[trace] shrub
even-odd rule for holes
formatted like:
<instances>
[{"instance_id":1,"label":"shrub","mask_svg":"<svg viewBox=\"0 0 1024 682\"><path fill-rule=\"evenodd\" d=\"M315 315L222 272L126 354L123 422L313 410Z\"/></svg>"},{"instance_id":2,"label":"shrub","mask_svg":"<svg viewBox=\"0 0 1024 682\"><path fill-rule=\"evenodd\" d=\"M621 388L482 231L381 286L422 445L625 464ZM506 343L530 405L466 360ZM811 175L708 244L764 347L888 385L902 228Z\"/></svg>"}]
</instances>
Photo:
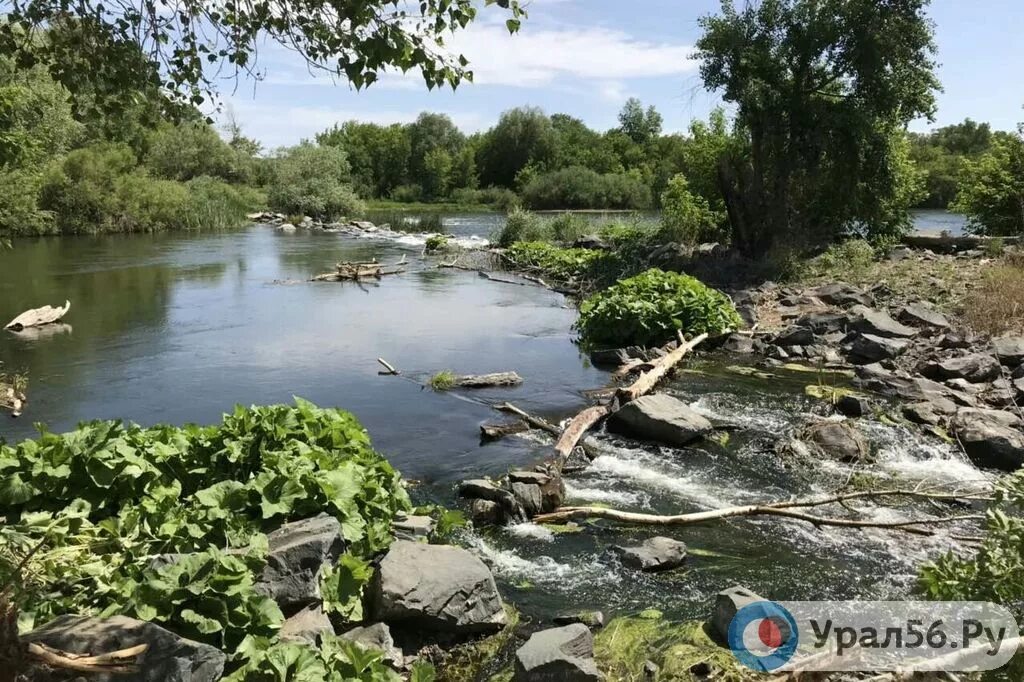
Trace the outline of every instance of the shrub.
<instances>
[{"instance_id":1,"label":"shrub","mask_svg":"<svg viewBox=\"0 0 1024 682\"><path fill-rule=\"evenodd\" d=\"M874 262L876 252L869 242L863 239L850 239L831 246L809 263L810 270L815 273L838 278L861 278L865 276Z\"/></svg>"},{"instance_id":2,"label":"shrub","mask_svg":"<svg viewBox=\"0 0 1024 682\"><path fill-rule=\"evenodd\" d=\"M968 215L968 232L986 235L1012 235L1024 233L1024 138L1018 135L1006 135L996 139L990 151L977 160L965 160L960 182L958 196L951 209Z\"/></svg>"},{"instance_id":3,"label":"shrub","mask_svg":"<svg viewBox=\"0 0 1024 682\"><path fill-rule=\"evenodd\" d=\"M433 375L428 382L432 389L440 392L449 390L455 386L457 376L450 370L443 370Z\"/></svg>"},{"instance_id":4,"label":"shrub","mask_svg":"<svg viewBox=\"0 0 1024 682\"><path fill-rule=\"evenodd\" d=\"M154 175L162 178L183 181L203 176L208 176L235 183L251 181L255 174L255 165L252 158L228 145L209 124L188 122L179 125L163 124L150 135L148 152L142 162Z\"/></svg>"},{"instance_id":5,"label":"shrub","mask_svg":"<svg viewBox=\"0 0 1024 682\"><path fill-rule=\"evenodd\" d=\"M38 201L42 178L40 173L27 170L13 170L0 172L0 186L3 190L0 194L0 235L17 236L32 236L50 234L57 230L51 212L39 210Z\"/></svg>"},{"instance_id":6,"label":"shrub","mask_svg":"<svg viewBox=\"0 0 1024 682\"><path fill-rule=\"evenodd\" d=\"M483 189L460 188L452 191L451 200L455 203L462 205L490 205L497 209L507 211L518 205L519 201L518 195L510 189L499 187L491 187Z\"/></svg>"},{"instance_id":7,"label":"shrub","mask_svg":"<svg viewBox=\"0 0 1024 682\"><path fill-rule=\"evenodd\" d=\"M533 209L641 209L650 207L651 200L649 188L639 179L627 174L601 174L584 167L570 167L534 177L524 186L522 194L525 205Z\"/></svg>"},{"instance_id":8,"label":"shrub","mask_svg":"<svg viewBox=\"0 0 1024 682\"><path fill-rule=\"evenodd\" d=\"M602 281L614 272L619 259L607 252L587 249L565 248L542 242L517 242L508 249L506 257L513 266L520 268L536 268L549 277L563 282L576 281Z\"/></svg>"},{"instance_id":9,"label":"shrub","mask_svg":"<svg viewBox=\"0 0 1024 682\"><path fill-rule=\"evenodd\" d=\"M64 158L51 164L44 174L40 190L39 207L52 213L59 231L67 233L92 232L114 228L113 219L117 212L117 201L116 188L118 180L132 171L136 165L134 153L126 144L98 144L73 151Z\"/></svg>"},{"instance_id":10,"label":"shrub","mask_svg":"<svg viewBox=\"0 0 1024 682\"><path fill-rule=\"evenodd\" d=\"M435 252L447 248L449 241L448 236L439 234L430 236L426 241L425 248L427 252Z\"/></svg>"},{"instance_id":11,"label":"shrub","mask_svg":"<svg viewBox=\"0 0 1024 682\"><path fill-rule=\"evenodd\" d=\"M661 197L662 208L661 237L666 241L679 242L685 244L695 244L712 237L722 221L722 217L713 211L705 199L690 192L687 180L681 173L671 179Z\"/></svg>"},{"instance_id":12,"label":"shrub","mask_svg":"<svg viewBox=\"0 0 1024 682\"><path fill-rule=\"evenodd\" d=\"M629 345L660 346L675 338L677 331L694 335L704 333L716 334L741 326L741 320L730 299L719 291L708 287L695 278L679 273L667 273L654 268L619 283L586 299L581 306L579 319L576 324L584 344L591 346L624 346Z\"/></svg>"},{"instance_id":13,"label":"shrub","mask_svg":"<svg viewBox=\"0 0 1024 682\"><path fill-rule=\"evenodd\" d=\"M186 185L175 181L152 178L143 171L136 171L117 178L115 185L115 203L112 209L112 214L103 221L104 229L125 232L156 232L188 226L190 197Z\"/></svg>"},{"instance_id":14,"label":"shrub","mask_svg":"<svg viewBox=\"0 0 1024 682\"><path fill-rule=\"evenodd\" d=\"M191 229L219 230L242 226L247 223L246 214L264 208L267 202L266 196L260 191L244 186L230 185L214 178L206 177L199 177L187 182L189 199L185 215L187 226Z\"/></svg>"},{"instance_id":15,"label":"shrub","mask_svg":"<svg viewBox=\"0 0 1024 682\"><path fill-rule=\"evenodd\" d=\"M507 248L516 242L523 241L543 241L549 238L549 228L540 217L530 212L516 207L509 212L505 225L492 237L492 241L501 248Z\"/></svg>"},{"instance_id":16,"label":"shrub","mask_svg":"<svg viewBox=\"0 0 1024 682\"><path fill-rule=\"evenodd\" d=\"M408 184L395 187L391 192L391 200L403 203L414 203L422 201L423 197L423 189L421 185L415 184Z\"/></svg>"},{"instance_id":17,"label":"shrub","mask_svg":"<svg viewBox=\"0 0 1024 682\"><path fill-rule=\"evenodd\" d=\"M593 231L593 225L590 220L577 214L569 213L564 213L550 220L549 227L551 233L554 240L563 243L571 243L576 241L580 237L587 235Z\"/></svg>"},{"instance_id":18,"label":"shrub","mask_svg":"<svg viewBox=\"0 0 1024 682\"><path fill-rule=\"evenodd\" d=\"M300 213L321 220L332 220L342 216L361 214L366 209L350 186L350 170L344 151L333 147L318 147L308 143L304 143L284 151L275 161L275 179L268 192L268 202L273 210L287 214Z\"/></svg>"}]
</instances>

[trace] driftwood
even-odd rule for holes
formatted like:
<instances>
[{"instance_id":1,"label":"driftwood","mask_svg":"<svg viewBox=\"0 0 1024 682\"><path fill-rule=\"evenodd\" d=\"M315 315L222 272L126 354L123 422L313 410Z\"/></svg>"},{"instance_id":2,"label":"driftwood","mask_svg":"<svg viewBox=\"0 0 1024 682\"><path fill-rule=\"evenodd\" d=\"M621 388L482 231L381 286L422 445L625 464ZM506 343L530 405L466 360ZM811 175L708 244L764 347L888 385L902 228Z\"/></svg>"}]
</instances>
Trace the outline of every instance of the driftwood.
<instances>
[{"instance_id":1,"label":"driftwood","mask_svg":"<svg viewBox=\"0 0 1024 682\"><path fill-rule=\"evenodd\" d=\"M336 271L332 273L326 273L314 277L312 281L358 281L370 279L379 279L385 276L405 273L406 258L403 254L402 260L392 266L386 266L375 261L359 263L345 262L336 264Z\"/></svg>"},{"instance_id":2,"label":"driftwood","mask_svg":"<svg viewBox=\"0 0 1024 682\"><path fill-rule=\"evenodd\" d=\"M563 464L585 433L612 412L610 405L598 405L584 410L576 415L569 423L556 442L554 450L558 457L559 467Z\"/></svg>"},{"instance_id":3,"label":"driftwood","mask_svg":"<svg viewBox=\"0 0 1024 682\"><path fill-rule=\"evenodd\" d=\"M51 667L85 673L98 674L129 674L138 672L138 666L134 664L134 659L144 653L148 648L149 644L142 644L132 647L104 654L94 655L83 655L60 651L39 643L29 643L27 647L27 657L31 660Z\"/></svg>"},{"instance_id":4,"label":"driftwood","mask_svg":"<svg viewBox=\"0 0 1024 682\"><path fill-rule=\"evenodd\" d=\"M38 308L26 311L16 317L5 326L5 329L16 331L20 331L27 328L45 325L55 323L61 320L67 313L71 306L70 301L67 301L63 307L55 307L48 305Z\"/></svg>"},{"instance_id":5,"label":"driftwood","mask_svg":"<svg viewBox=\"0 0 1024 682\"><path fill-rule=\"evenodd\" d=\"M486 441L492 441L501 439L505 437L518 434L529 430L530 426L522 420L517 421L504 424L483 424L480 426L481 438Z\"/></svg>"},{"instance_id":6,"label":"driftwood","mask_svg":"<svg viewBox=\"0 0 1024 682\"><path fill-rule=\"evenodd\" d=\"M379 374L383 375L387 375L396 376L400 375L400 371L393 366L382 358L378 358L377 362L382 365L385 369L384 371L380 371Z\"/></svg>"},{"instance_id":7,"label":"driftwood","mask_svg":"<svg viewBox=\"0 0 1024 682\"><path fill-rule=\"evenodd\" d=\"M472 388L501 387L508 387L522 385L523 379L515 372L502 372L480 375L464 375L455 377L453 387Z\"/></svg>"},{"instance_id":8,"label":"driftwood","mask_svg":"<svg viewBox=\"0 0 1024 682\"><path fill-rule=\"evenodd\" d=\"M688 343L682 343L673 351L653 363L653 368L641 375L633 384L618 391L617 395L619 402L623 404L634 400L648 393L682 360L685 355L709 337L706 333L698 336Z\"/></svg>"},{"instance_id":9,"label":"driftwood","mask_svg":"<svg viewBox=\"0 0 1024 682\"><path fill-rule=\"evenodd\" d=\"M541 418L529 414L512 404L507 402L492 406L497 410L518 416L535 428L546 431L557 437L561 435L561 429Z\"/></svg>"}]
</instances>

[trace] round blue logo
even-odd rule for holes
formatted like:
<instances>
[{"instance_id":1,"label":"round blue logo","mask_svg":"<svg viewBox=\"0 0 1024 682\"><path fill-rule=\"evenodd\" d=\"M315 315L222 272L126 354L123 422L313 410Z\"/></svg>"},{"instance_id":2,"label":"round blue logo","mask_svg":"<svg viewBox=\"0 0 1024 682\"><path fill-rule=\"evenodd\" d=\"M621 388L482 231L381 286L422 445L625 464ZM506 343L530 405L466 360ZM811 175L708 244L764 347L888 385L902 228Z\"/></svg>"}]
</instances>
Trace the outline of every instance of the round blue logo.
<instances>
[{"instance_id":1,"label":"round blue logo","mask_svg":"<svg viewBox=\"0 0 1024 682\"><path fill-rule=\"evenodd\" d=\"M737 612L730 624L728 634L728 643L736 658L747 667L760 672L768 672L778 669L789 661L796 651L798 640L797 624L790 612L778 603L769 601L759 601L744 607Z\"/></svg>"}]
</instances>

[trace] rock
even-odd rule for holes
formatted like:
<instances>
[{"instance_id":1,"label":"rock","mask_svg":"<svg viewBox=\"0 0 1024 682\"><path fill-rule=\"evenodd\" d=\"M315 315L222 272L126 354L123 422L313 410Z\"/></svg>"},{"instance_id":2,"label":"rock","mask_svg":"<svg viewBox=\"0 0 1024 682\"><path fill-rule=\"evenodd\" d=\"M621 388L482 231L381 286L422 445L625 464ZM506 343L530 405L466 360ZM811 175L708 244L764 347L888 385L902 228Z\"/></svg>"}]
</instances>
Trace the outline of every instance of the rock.
<instances>
[{"instance_id":1,"label":"rock","mask_svg":"<svg viewBox=\"0 0 1024 682\"><path fill-rule=\"evenodd\" d=\"M810 425L804 429L801 434L803 440L817 447L822 453L830 458L845 462L864 462L870 457L870 449L867 442L857 429L850 423L846 421L822 421Z\"/></svg>"},{"instance_id":2,"label":"rock","mask_svg":"<svg viewBox=\"0 0 1024 682\"><path fill-rule=\"evenodd\" d=\"M404 661L404 652L396 646L389 628L385 623L375 623L367 626L357 627L342 634L341 638L355 642L368 649L384 652L384 661L394 668L399 669L403 667Z\"/></svg>"},{"instance_id":3,"label":"rock","mask_svg":"<svg viewBox=\"0 0 1024 682\"><path fill-rule=\"evenodd\" d=\"M948 349L966 349L973 346L977 339L973 334L965 333L948 332L939 339L937 344L939 348Z\"/></svg>"},{"instance_id":4,"label":"rock","mask_svg":"<svg viewBox=\"0 0 1024 682\"><path fill-rule=\"evenodd\" d=\"M846 394L840 397L836 404L836 409L839 413L849 417L855 418L865 416L871 412L871 404L868 399L858 396Z\"/></svg>"},{"instance_id":5,"label":"rock","mask_svg":"<svg viewBox=\"0 0 1024 682\"><path fill-rule=\"evenodd\" d=\"M444 545L433 545L399 540L395 542L380 563L368 592L373 619L391 624L399 623L456 634L460 636L497 632L506 624L506 616L492 573L479 558L462 548Z\"/></svg>"},{"instance_id":6,"label":"rock","mask_svg":"<svg viewBox=\"0 0 1024 682\"><path fill-rule=\"evenodd\" d=\"M379 228L371 222L367 221L350 221L349 226L365 231L375 231Z\"/></svg>"},{"instance_id":7,"label":"rock","mask_svg":"<svg viewBox=\"0 0 1024 682\"><path fill-rule=\"evenodd\" d=\"M482 499L496 503L502 508L504 515L513 520L522 521L527 519L526 514L513 493L497 486L485 479L466 480L460 484L458 490L459 497L470 499Z\"/></svg>"},{"instance_id":8,"label":"rock","mask_svg":"<svg viewBox=\"0 0 1024 682\"><path fill-rule=\"evenodd\" d=\"M914 423L928 425L938 425L942 423L944 419L956 411L956 405L950 401L943 399L938 399L937 401L916 403L902 406L902 412L905 418Z\"/></svg>"},{"instance_id":9,"label":"rock","mask_svg":"<svg viewBox=\"0 0 1024 682\"><path fill-rule=\"evenodd\" d=\"M513 483L519 483L539 486L540 490L541 502L539 509L543 512L551 512L563 505L565 494L565 487L563 479L559 475L535 471L514 471L509 474L509 480Z\"/></svg>"},{"instance_id":10,"label":"rock","mask_svg":"<svg viewBox=\"0 0 1024 682\"><path fill-rule=\"evenodd\" d=\"M436 521L429 516L413 515L409 515L393 522L392 527L397 537L402 539L413 540L426 540L434 532L436 525Z\"/></svg>"},{"instance_id":11,"label":"rock","mask_svg":"<svg viewBox=\"0 0 1024 682\"><path fill-rule=\"evenodd\" d=\"M773 343L776 345L785 347L796 346L803 346L813 344L815 340L813 332L810 329L797 327L791 328L782 332L775 337Z\"/></svg>"},{"instance_id":12,"label":"rock","mask_svg":"<svg viewBox=\"0 0 1024 682\"><path fill-rule=\"evenodd\" d=\"M1016 427L1021 425L1021 418L1016 414L1008 411L1000 410L977 408L961 408L956 411L957 416L963 420L979 420L991 422L1008 427Z\"/></svg>"},{"instance_id":13,"label":"rock","mask_svg":"<svg viewBox=\"0 0 1024 682\"><path fill-rule=\"evenodd\" d=\"M871 298L862 291L850 284L843 282L819 286L808 292L826 304L843 307L855 305L868 306L872 304Z\"/></svg>"},{"instance_id":14,"label":"rock","mask_svg":"<svg viewBox=\"0 0 1024 682\"><path fill-rule=\"evenodd\" d=\"M516 499L522 507L527 516L531 518L539 513L542 508L542 499L540 486L535 484L516 482L511 482L511 490Z\"/></svg>"},{"instance_id":15,"label":"rock","mask_svg":"<svg viewBox=\"0 0 1024 682\"><path fill-rule=\"evenodd\" d=\"M268 535L269 551L267 563L255 589L274 599L282 608L287 609L312 603L320 600L320 574L323 567L333 565L345 548L339 521L333 517L323 514L313 518L285 524Z\"/></svg>"},{"instance_id":16,"label":"rock","mask_svg":"<svg viewBox=\"0 0 1024 682\"><path fill-rule=\"evenodd\" d=\"M182 638L154 624L116 615L105 619L84 616L67 615L61 616L41 627L22 636L22 642L37 642L53 648L72 653L93 655L116 651L146 643L150 647L138 657L139 671L128 675L89 675L90 682L212 682L221 679L226 661L226 655L214 647Z\"/></svg>"},{"instance_id":17,"label":"rock","mask_svg":"<svg viewBox=\"0 0 1024 682\"><path fill-rule=\"evenodd\" d=\"M685 562L687 549L683 542L670 538L657 536L646 540L639 546L617 546L612 549L620 558L624 565L644 571L651 572L670 570L680 566Z\"/></svg>"},{"instance_id":18,"label":"rock","mask_svg":"<svg viewBox=\"0 0 1024 682\"><path fill-rule=\"evenodd\" d=\"M591 351L590 356L591 363L596 367L617 367L626 364L631 359L625 349L617 348L619 349L604 349Z\"/></svg>"},{"instance_id":19,"label":"rock","mask_svg":"<svg viewBox=\"0 0 1024 682\"><path fill-rule=\"evenodd\" d=\"M765 600L754 592L744 587L737 585L717 593L710 622L712 632L720 642L728 642L729 627L737 612L748 605Z\"/></svg>"},{"instance_id":20,"label":"rock","mask_svg":"<svg viewBox=\"0 0 1024 682\"><path fill-rule=\"evenodd\" d=\"M850 324L853 329L862 333L887 338L909 338L917 335L917 330L899 323L887 313L883 311L874 310L859 304L850 310L855 317Z\"/></svg>"},{"instance_id":21,"label":"rock","mask_svg":"<svg viewBox=\"0 0 1024 682\"><path fill-rule=\"evenodd\" d=\"M974 384L963 378L948 379L944 383L949 387L955 391L965 393L972 396L980 393L985 390L985 384Z\"/></svg>"},{"instance_id":22,"label":"rock","mask_svg":"<svg viewBox=\"0 0 1024 682\"><path fill-rule=\"evenodd\" d=\"M848 350L848 360L854 364L869 364L896 357L905 351L909 344L909 340L883 337L867 334L860 334L853 341Z\"/></svg>"},{"instance_id":23,"label":"rock","mask_svg":"<svg viewBox=\"0 0 1024 682\"><path fill-rule=\"evenodd\" d=\"M889 254L888 259L893 262L897 262L913 257L913 250L908 247L898 247L891 250Z\"/></svg>"},{"instance_id":24,"label":"rock","mask_svg":"<svg viewBox=\"0 0 1024 682\"><path fill-rule=\"evenodd\" d=\"M280 631L280 637L283 641L302 642L309 642L315 646L319 646L324 636L334 634L334 630L330 620L323 610L321 604L314 604L300 610L285 620Z\"/></svg>"},{"instance_id":25,"label":"rock","mask_svg":"<svg viewBox=\"0 0 1024 682\"><path fill-rule=\"evenodd\" d=\"M533 634L525 644L516 651L513 678L514 682L596 682L602 679L593 658L593 636L588 627L580 623L542 631Z\"/></svg>"},{"instance_id":26,"label":"rock","mask_svg":"<svg viewBox=\"0 0 1024 682\"><path fill-rule=\"evenodd\" d=\"M736 308L741 318L748 327L752 327L758 322L757 307L752 304L744 304L736 306Z\"/></svg>"},{"instance_id":27,"label":"rock","mask_svg":"<svg viewBox=\"0 0 1024 682\"><path fill-rule=\"evenodd\" d=\"M699 439L712 430L712 424L706 419L680 400L665 394L650 394L639 398L627 404L611 415L608 424L610 429L619 433L674 446L685 446Z\"/></svg>"},{"instance_id":28,"label":"rock","mask_svg":"<svg viewBox=\"0 0 1024 682\"><path fill-rule=\"evenodd\" d=\"M600 611L584 611L571 614L566 614L555 616L553 620L555 624L560 625L583 624L589 628L596 629L603 627L604 623L604 614Z\"/></svg>"},{"instance_id":29,"label":"rock","mask_svg":"<svg viewBox=\"0 0 1024 682\"><path fill-rule=\"evenodd\" d=\"M839 331L844 331L849 322L849 318L846 314L828 313L810 313L798 318L797 325L808 328L815 334L822 334Z\"/></svg>"},{"instance_id":30,"label":"rock","mask_svg":"<svg viewBox=\"0 0 1024 682\"><path fill-rule=\"evenodd\" d=\"M728 352L740 354L749 354L754 352L754 341L752 337L748 335L738 334L732 334L722 343L722 349Z\"/></svg>"},{"instance_id":31,"label":"rock","mask_svg":"<svg viewBox=\"0 0 1024 682\"><path fill-rule=\"evenodd\" d=\"M897 314L897 319L905 324L916 327L929 327L939 329L947 329L950 325L945 316L923 303L910 303L902 308Z\"/></svg>"},{"instance_id":32,"label":"rock","mask_svg":"<svg viewBox=\"0 0 1024 682\"><path fill-rule=\"evenodd\" d=\"M1017 367L1024 363L1024 337L1001 337L993 340L993 346L995 354L1003 365L1013 367Z\"/></svg>"},{"instance_id":33,"label":"rock","mask_svg":"<svg viewBox=\"0 0 1024 682\"><path fill-rule=\"evenodd\" d=\"M918 367L920 373L928 378L940 380L963 379L971 383L979 383L991 381L1002 375L999 362L993 355L982 353L977 353L966 356L927 362Z\"/></svg>"},{"instance_id":34,"label":"rock","mask_svg":"<svg viewBox=\"0 0 1024 682\"><path fill-rule=\"evenodd\" d=\"M591 234L579 237L574 241L573 246L574 248L578 248L594 250L608 250L611 248L605 240L603 240L600 236Z\"/></svg>"},{"instance_id":35,"label":"rock","mask_svg":"<svg viewBox=\"0 0 1024 682\"><path fill-rule=\"evenodd\" d=\"M501 525L505 522L505 516L502 506L494 502L482 499L473 499L471 506L471 516L474 526Z\"/></svg>"},{"instance_id":36,"label":"rock","mask_svg":"<svg viewBox=\"0 0 1024 682\"><path fill-rule=\"evenodd\" d=\"M953 419L952 430L970 459L979 467L992 468L1013 472L1024 466L1024 435L1016 428L1007 424L1007 420L999 418L992 414L985 414L980 411L961 410Z\"/></svg>"}]
</instances>

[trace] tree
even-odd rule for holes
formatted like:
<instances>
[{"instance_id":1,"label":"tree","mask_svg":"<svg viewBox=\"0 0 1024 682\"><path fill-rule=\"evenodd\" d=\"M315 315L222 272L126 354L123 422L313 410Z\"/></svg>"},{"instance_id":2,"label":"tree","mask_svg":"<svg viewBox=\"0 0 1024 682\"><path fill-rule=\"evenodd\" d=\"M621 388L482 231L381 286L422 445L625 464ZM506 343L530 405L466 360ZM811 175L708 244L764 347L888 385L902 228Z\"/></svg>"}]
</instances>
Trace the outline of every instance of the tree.
<instances>
[{"instance_id":1,"label":"tree","mask_svg":"<svg viewBox=\"0 0 1024 682\"><path fill-rule=\"evenodd\" d=\"M911 157L916 165L924 172L927 189L927 195L920 205L926 208L947 209L956 197L965 159L976 159L990 149L994 137L989 124L979 124L968 118L961 123L939 128L927 134L911 134Z\"/></svg>"},{"instance_id":2,"label":"tree","mask_svg":"<svg viewBox=\"0 0 1024 682\"><path fill-rule=\"evenodd\" d=\"M421 183L425 198L430 199L437 199L447 196L449 191L453 167L452 157L447 151L441 148L435 148L426 154L423 164L424 168Z\"/></svg>"},{"instance_id":3,"label":"tree","mask_svg":"<svg viewBox=\"0 0 1024 682\"><path fill-rule=\"evenodd\" d=\"M745 254L763 254L782 238L800 246L826 242L859 229L874 238L888 238L910 227L907 207L897 205L902 180L896 174L906 166L893 162L908 121L933 115L935 90L933 29L924 12L929 0L766 0L737 9L732 0L723 0L722 15L701 18L704 32L697 45L705 87L722 92L724 100L737 106L737 120L747 138L749 150L728 155L719 164L720 182L736 244Z\"/></svg>"},{"instance_id":4,"label":"tree","mask_svg":"<svg viewBox=\"0 0 1024 682\"><path fill-rule=\"evenodd\" d=\"M552 168L558 169L573 166L583 166L601 174L623 172L623 166L615 151L598 132L592 130L581 120L565 114L556 114L551 116L551 120L554 133L554 149L550 164Z\"/></svg>"},{"instance_id":5,"label":"tree","mask_svg":"<svg viewBox=\"0 0 1024 682\"><path fill-rule=\"evenodd\" d=\"M636 98L629 98L619 114L620 130L637 144L643 144L660 135L663 123L662 117L652 105L645 111L640 100Z\"/></svg>"},{"instance_id":6,"label":"tree","mask_svg":"<svg viewBox=\"0 0 1024 682\"><path fill-rule=\"evenodd\" d=\"M953 208L968 215L968 227L971 232L988 235L1015 235L1024 234L1024 127L1019 135L1001 135L997 137L990 151L976 160L965 160L957 200Z\"/></svg>"},{"instance_id":7,"label":"tree","mask_svg":"<svg viewBox=\"0 0 1024 682\"><path fill-rule=\"evenodd\" d=\"M486 134L480 149L477 160L482 186L492 186L513 187L520 172L530 164L543 168L552 158L555 150L555 134L551 121L540 108L522 107L504 112L496 126Z\"/></svg>"},{"instance_id":8,"label":"tree","mask_svg":"<svg viewBox=\"0 0 1024 682\"><path fill-rule=\"evenodd\" d=\"M411 6L392 0L323 3L316 0L290 0L272 5L265 2L216 3L199 0L181 0L170 5L156 0L82 0L71 5L63 0L28 0L2 3L5 20L0 25L0 55L13 57L19 65L45 64L55 80L73 92L84 87L99 95L99 103L113 110L132 102L130 91L143 84L163 86L173 98L198 105L216 91L215 81L227 77L257 76L257 46L271 40L299 54L312 68L342 77L358 87L371 85L386 68L418 69L429 87L456 86L463 80L473 78L465 57L448 55L443 49L448 34L463 29L478 16L473 0L424 0ZM486 0L485 5L499 5L507 14L507 30L516 32L525 13L516 0ZM37 41L36 36L55 27L69 28ZM137 58L140 53L147 56L141 64Z\"/></svg>"},{"instance_id":9,"label":"tree","mask_svg":"<svg viewBox=\"0 0 1024 682\"><path fill-rule=\"evenodd\" d=\"M667 239L685 244L695 244L712 235L721 222L721 216L716 215L704 198L691 192L686 177L679 173L671 179L661 197L662 213L661 236Z\"/></svg>"},{"instance_id":10,"label":"tree","mask_svg":"<svg viewBox=\"0 0 1024 682\"><path fill-rule=\"evenodd\" d=\"M369 197L387 197L397 187L408 182L411 147L407 126L396 124L385 126L355 121L349 121L317 135L317 142L322 145L339 148L345 152L351 167L354 184L361 195Z\"/></svg>"},{"instance_id":11,"label":"tree","mask_svg":"<svg viewBox=\"0 0 1024 682\"><path fill-rule=\"evenodd\" d=\"M427 157L433 152L440 150L448 155L449 161L457 155L465 143L465 136L455 125L448 115L424 112L406 129L410 144L409 170L411 181L422 182L422 177L427 171Z\"/></svg>"},{"instance_id":12,"label":"tree","mask_svg":"<svg viewBox=\"0 0 1024 682\"><path fill-rule=\"evenodd\" d=\"M284 213L308 215L321 220L332 220L341 216L359 213L363 207L357 196L352 192L350 184L350 168L344 151L333 147L318 146L305 142L293 148L281 151L275 161L275 177L268 194L268 201L273 209Z\"/></svg>"}]
</instances>

